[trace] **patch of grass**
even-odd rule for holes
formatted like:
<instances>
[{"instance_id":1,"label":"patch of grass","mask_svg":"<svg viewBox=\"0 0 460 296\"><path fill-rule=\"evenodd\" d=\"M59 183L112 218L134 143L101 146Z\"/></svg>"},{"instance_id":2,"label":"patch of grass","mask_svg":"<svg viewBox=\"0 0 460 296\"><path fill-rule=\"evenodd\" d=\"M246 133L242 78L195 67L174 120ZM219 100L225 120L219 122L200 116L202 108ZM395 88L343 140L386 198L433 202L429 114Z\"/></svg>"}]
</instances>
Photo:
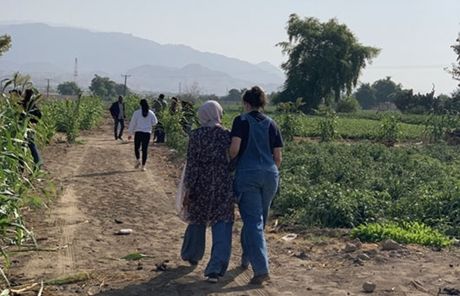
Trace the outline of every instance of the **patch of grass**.
<instances>
[{"instance_id":1,"label":"patch of grass","mask_svg":"<svg viewBox=\"0 0 460 296\"><path fill-rule=\"evenodd\" d=\"M452 240L438 231L422 223L414 222L403 222L398 224L393 222L387 222L383 223L373 223L361 225L353 229L351 233L352 237L356 237L363 241L372 242L378 242L387 239L391 239L403 244L416 244L428 246L446 247L452 245Z\"/></svg>"},{"instance_id":2,"label":"patch of grass","mask_svg":"<svg viewBox=\"0 0 460 296\"><path fill-rule=\"evenodd\" d=\"M90 275L88 273L84 272L78 272L78 273L67 275L54 279L49 280L44 283L47 285L63 285L70 284L78 282L86 281L86 280L90 279Z\"/></svg>"},{"instance_id":3,"label":"patch of grass","mask_svg":"<svg viewBox=\"0 0 460 296\"><path fill-rule=\"evenodd\" d=\"M136 261L145 258L150 257L150 256L136 252L137 253L132 253L125 256L120 259L123 259L129 261Z\"/></svg>"}]
</instances>

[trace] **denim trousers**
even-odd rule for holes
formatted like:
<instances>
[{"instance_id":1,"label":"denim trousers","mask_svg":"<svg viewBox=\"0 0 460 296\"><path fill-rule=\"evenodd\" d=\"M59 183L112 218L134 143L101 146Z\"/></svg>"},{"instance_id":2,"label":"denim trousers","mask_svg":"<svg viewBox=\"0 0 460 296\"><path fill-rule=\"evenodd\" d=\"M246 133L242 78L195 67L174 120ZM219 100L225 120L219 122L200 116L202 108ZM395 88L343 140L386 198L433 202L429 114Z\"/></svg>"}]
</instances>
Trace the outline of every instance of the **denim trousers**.
<instances>
[{"instance_id":1,"label":"denim trousers","mask_svg":"<svg viewBox=\"0 0 460 296\"><path fill-rule=\"evenodd\" d=\"M235 190L237 194L240 214L243 221L243 226L241 232L241 243L243 252L242 257L242 264L246 265L251 264L255 276L269 273L268 251L264 234L264 230L267 220L270 206L277 191L279 180L279 172L260 170L253 170L251 171L241 171L237 172L235 180Z\"/></svg>"},{"instance_id":2,"label":"denim trousers","mask_svg":"<svg viewBox=\"0 0 460 296\"><path fill-rule=\"evenodd\" d=\"M216 274L223 277L228 267L231 253L232 233L233 222L219 221L211 226L212 234L212 247L210 259L204 273L206 277L212 274ZM181 251L181 256L183 260L200 261L203 257L205 249L206 225L200 224L189 224L185 232L183 243Z\"/></svg>"}]
</instances>

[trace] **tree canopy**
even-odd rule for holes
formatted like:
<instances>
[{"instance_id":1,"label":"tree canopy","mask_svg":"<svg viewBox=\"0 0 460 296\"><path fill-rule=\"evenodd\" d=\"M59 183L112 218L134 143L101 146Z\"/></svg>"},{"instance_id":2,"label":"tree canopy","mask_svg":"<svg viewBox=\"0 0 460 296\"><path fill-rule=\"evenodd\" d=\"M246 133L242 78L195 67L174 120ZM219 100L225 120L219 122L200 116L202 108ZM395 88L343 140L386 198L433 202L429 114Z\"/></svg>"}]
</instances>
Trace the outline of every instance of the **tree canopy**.
<instances>
[{"instance_id":1,"label":"tree canopy","mask_svg":"<svg viewBox=\"0 0 460 296\"><path fill-rule=\"evenodd\" d=\"M457 41L457 43L451 46L456 54L457 54L457 63L456 65L454 64L451 71L453 78L459 81L459 88L460 86L460 33L459 35L456 41Z\"/></svg>"},{"instance_id":2,"label":"tree canopy","mask_svg":"<svg viewBox=\"0 0 460 296\"><path fill-rule=\"evenodd\" d=\"M89 88L94 95L107 99L120 95L124 95L124 85L122 84L118 84L107 77L103 77L96 74L94 78L92 79L91 84ZM126 93L130 92L129 91L128 89Z\"/></svg>"},{"instance_id":3,"label":"tree canopy","mask_svg":"<svg viewBox=\"0 0 460 296\"><path fill-rule=\"evenodd\" d=\"M322 101L332 96L337 102L343 92L349 94L357 83L361 70L379 53L379 49L361 44L347 26L334 19L324 23L313 17L301 19L297 14L291 14L287 26L288 41L279 43L284 54L288 55L288 60L282 65L287 77L283 90L277 101L294 101L301 96L306 104L304 108L308 111L317 107Z\"/></svg>"},{"instance_id":4,"label":"tree canopy","mask_svg":"<svg viewBox=\"0 0 460 296\"><path fill-rule=\"evenodd\" d=\"M3 35L1 36L0 37L0 56L1 56L7 51L8 51L11 46L11 37L7 35Z\"/></svg>"},{"instance_id":5,"label":"tree canopy","mask_svg":"<svg viewBox=\"0 0 460 296\"><path fill-rule=\"evenodd\" d=\"M77 95L81 93L81 90L75 82L71 81L67 81L62 83L57 86L57 91L58 89L59 94L64 95Z\"/></svg>"}]
</instances>

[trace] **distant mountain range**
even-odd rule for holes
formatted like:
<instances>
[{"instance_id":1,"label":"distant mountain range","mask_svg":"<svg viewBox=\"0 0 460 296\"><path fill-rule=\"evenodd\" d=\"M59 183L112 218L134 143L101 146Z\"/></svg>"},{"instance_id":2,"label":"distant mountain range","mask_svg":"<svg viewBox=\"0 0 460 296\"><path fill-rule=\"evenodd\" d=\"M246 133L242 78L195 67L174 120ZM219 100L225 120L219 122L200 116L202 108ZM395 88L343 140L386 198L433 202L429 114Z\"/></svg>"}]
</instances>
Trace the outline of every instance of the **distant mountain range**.
<instances>
[{"instance_id":1,"label":"distant mountain range","mask_svg":"<svg viewBox=\"0 0 460 296\"><path fill-rule=\"evenodd\" d=\"M64 27L55 27L44 24L12 24L10 25L0 25L0 34L9 34L12 38L12 47L0 60L0 75L5 76L17 70L31 75L36 84L44 84L46 78L51 78L54 84L73 79L74 59L78 59L78 82L82 88L86 88L95 74L108 76L118 82L122 82L121 73L130 74L128 85L133 89L145 91L168 92L176 92L180 89L185 90L192 85L197 85L202 93L225 94L230 88L244 88L258 83L270 91L277 90L284 81L284 75L278 68L267 62L255 64L218 54L199 51L184 45L161 44L128 34L95 32L83 29Z\"/></svg>"}]
</instances>

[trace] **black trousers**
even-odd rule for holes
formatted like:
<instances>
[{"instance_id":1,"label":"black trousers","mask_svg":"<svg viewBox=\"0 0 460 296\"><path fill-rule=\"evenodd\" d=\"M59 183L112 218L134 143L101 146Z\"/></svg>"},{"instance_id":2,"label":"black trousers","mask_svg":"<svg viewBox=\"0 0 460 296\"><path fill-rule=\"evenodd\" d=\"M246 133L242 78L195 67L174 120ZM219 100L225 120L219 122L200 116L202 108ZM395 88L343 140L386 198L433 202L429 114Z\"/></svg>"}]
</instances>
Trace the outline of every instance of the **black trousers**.
<instances>
[{"instance_id":1,"label":"black trousers","mask_svg":"<svg viewBox=\"0 0 460 296\"><path fill-rule=\"evenodd\" d=\"M140 158L140 149L142 146L142 165L145 165L146 161L147 161L148 147L151 135L150 133L142 132L136 132L134 138L134 146L136 159L139 160Z\"/></svg>"},{"instance_id":2,"label":"black trousers","mask_svg":"<svg viewBox=\"0 0 460 296\"><path fill-rule=\"evenodd\" d=\"M118 119L114 118L114 135L115 139L121 139L122 135L123 135L124 125L124 119ZM120 129L118 132L118 124L120 124Z\"/></svg>"}]
</instances>

